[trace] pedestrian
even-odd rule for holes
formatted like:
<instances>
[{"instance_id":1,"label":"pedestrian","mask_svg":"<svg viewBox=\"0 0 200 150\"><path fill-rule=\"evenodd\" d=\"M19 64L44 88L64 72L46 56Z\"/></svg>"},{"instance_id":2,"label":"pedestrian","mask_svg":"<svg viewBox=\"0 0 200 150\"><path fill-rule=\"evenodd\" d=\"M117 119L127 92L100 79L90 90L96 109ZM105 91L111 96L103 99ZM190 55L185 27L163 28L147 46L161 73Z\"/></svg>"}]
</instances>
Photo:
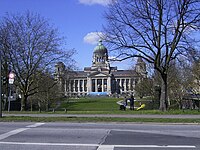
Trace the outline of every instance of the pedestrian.
<instances>
[{"instance_id":1,"label":"pedestrian","mask_svg":"<svg viewBox=\"0 0 200 150\"><path fill-rule=\"evenodd\" d=\"M126 110L127 103L127 99L125 95L123 103L123 110Z\"/></svg>"},{"instance_id":2,"label":"pedestrian","mask_svg":"<svg viewBox=\"0 0 200 150\"><path fill-rule=\"evenodd\" d=\"M130 100L130 110L134 110L134 97L135 96L131 95Z\"/></svg>"},{"instance_id":3,"label":"pedestrian","mask_svg":"<svg viewBox=\"0 0 200 150\"><path fill-rule=\"evenodd\" d=\"M128 103L127 105L127 99L125 95L124 100L124 102L127 107Z\"/></svg>"}]
</instances>

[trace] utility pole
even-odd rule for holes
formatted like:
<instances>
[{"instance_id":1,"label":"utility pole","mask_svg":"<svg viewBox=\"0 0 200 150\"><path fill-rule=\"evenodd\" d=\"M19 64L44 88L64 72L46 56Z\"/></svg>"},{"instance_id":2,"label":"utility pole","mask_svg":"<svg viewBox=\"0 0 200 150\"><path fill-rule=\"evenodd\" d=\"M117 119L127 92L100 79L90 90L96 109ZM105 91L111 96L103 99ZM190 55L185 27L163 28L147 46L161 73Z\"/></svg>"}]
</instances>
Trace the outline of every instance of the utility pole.
<instances>
[{"instance_id":1,"label":"utility pole","mask_svg":"<svg viewBox=\"0 0 200 150\"><path fill-rule=\"evenodd\" d=\"M0 118L2 118L2 88L1 90L2 84L0 79ZM2 67L1 62L1 50L0 53L0 78L1 76L1 65Z\"/></svg>"}]
</instances>

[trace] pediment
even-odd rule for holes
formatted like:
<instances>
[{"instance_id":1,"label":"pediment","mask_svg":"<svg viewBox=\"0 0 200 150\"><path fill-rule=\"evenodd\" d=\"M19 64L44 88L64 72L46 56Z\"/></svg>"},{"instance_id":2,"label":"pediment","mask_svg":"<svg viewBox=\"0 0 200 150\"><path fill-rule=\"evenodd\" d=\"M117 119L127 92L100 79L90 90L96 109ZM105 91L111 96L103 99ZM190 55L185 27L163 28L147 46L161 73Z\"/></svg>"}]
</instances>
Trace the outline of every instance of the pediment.
<instances>
[{"instance_id":1,"label":"pediment","mask_svg":"<svg viewBox=\"0 0 200 150\"><path fill-rule=\"evenodd\" d=\"M98 77L101 76L109 76L107 75L102 73L98 73L100 74L93 75Z\"/></svg>"},{"instance_id":2,"label":"pediment","mask_svg":"<svg viewBox=\"0 0 200 150\"><path fill-rule=\"evenodd\" d=\"M92 73L88 76L91 77L102 77L111 76L109 74L100 72L96 72Z\"/></svg>"}]
</instances>

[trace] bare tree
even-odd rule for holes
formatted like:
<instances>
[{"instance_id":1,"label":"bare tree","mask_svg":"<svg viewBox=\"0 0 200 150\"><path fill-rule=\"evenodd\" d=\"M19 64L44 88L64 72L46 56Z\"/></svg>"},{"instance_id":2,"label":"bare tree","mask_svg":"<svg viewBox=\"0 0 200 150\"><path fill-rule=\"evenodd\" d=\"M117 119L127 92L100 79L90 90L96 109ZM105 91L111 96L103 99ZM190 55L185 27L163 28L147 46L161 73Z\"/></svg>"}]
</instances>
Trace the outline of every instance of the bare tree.
<instances>
[{"instance_id":1,"label":"bare tree","mask_svg":"<svg viewBox=\"0 0 200 150\"><path fill-rule=\"evenodd\" d=\"M33 83L37 80L37 70L45 70L45 68L52 68L52 64L55 64L56 61L61 60L66 62L70 62L73 54L74 54L74 50L63 50L64 44L64 38L61 38L57 29L52 26L43 18L39 14L34 14L29 11L23 14L7 14L2 20L0 27L0 33L1 31L0 38L1 50L6 52L6 57L8 55L9 63L12 67L12 69L16 75L15 83L21 91L22 97L21 106L21 110L26 110L26 105L28 97L36 93L37 93L37 86L32 88Z\"/></svg>"},{"instance_id":2,"label":"bare tree","mask_svg":"<svg viewBox=\"0 0 200 150\"><path fill-rule=\"evenodd\" d=\"M198 41L194 38L199 36L190 36L195 34L196 31L199 31L200 15L200 0L117 0L110 5L108 10L105 15L108 22L104 29L105 29L106 39L108 43L111 47L111 51L116 55L116 60L122 61L123 60L134 57L141 57L148 62L154 65L154 69L160 74L162 80L160 102L160 110L165 111L167 108L167 91L168 71L170 67L170 63L180 55L187 55L187 51L189 46L193 43L197 44Z\"/></svg>"}]
</instances>

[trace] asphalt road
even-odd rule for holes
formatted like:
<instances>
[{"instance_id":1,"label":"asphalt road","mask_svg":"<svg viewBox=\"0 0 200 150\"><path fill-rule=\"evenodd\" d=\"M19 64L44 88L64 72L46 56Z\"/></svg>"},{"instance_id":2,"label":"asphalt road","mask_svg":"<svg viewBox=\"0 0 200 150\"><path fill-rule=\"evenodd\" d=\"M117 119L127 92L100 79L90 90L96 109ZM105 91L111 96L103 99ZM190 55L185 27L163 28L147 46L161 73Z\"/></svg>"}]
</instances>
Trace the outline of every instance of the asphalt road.
<instances>
[{"instance_id":1,"label":"asphalt road","mask_svg":"<svg viewBox=\"0 0 200 150\"><path fill-rule=\"evenodd\" d=\"M159 124L136 124L131 123L127 124L111 123L42 123L20 122L0 122L0 149L3 150L71 150L185 150L200 150L200 125L196 125L192 124L191 125Z\"/></svg>"}]
</instances>

